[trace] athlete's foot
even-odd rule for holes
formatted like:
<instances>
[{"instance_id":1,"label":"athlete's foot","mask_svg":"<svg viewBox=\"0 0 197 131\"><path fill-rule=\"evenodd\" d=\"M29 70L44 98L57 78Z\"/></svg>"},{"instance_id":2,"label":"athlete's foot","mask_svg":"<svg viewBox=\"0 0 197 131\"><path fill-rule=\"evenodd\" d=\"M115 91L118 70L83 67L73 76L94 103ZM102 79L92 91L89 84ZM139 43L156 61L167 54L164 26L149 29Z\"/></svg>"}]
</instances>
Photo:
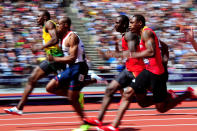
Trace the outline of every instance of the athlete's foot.
<instances>
[{"instance_id":1,"label":"athlete's foot","mask_svg":"<svg viewBox=\"0 0 197 131\"><path fill-rule=\"evenodd\" d=\"M186 92L190 92L190 98L197 98L197 90L191 87L188 87L186 90Z\"/></svg>"},{"instance_id":2,"label":"athlete's foot","mask_svg":"<svg viewBox=\"0 0 197 131\"><path fill-rule=\"evenodd\" d=\"M87 124L97 126L101 126L102 124L102 122L95 118L88 118L90 119L84 118L83 120L85 124Z\"/></svg>"},{"instance_id":3,"label":"athlete's foot","mask_svg":"<svg viewBox=\"0 0 197 131\"><path fill-rule=\"evenodd\" d=\"M103 78L94 73L91 73L91 79L92 79L101 80L99 81L103 80Z\"/></svg>"},{"instance_id":4,"label":"athlete's foot","mask_svg":"<svg viewBox=\"0 0 197 131\"><path fill-rule=\"evenodd\" d=\"M169 95L170 93L170 97L174 99L178 97L178 96L174 91L170 89L171 90L168 90Z\"/></svg>"},{"instance_id":5,"label":"athlete's foot","mask_svg":"<svg viewBox=\"0 0 197 131\"><path fill-rule=\"evenodd\" d=\"M4 109L5 112L9 114L16 115L22 115L23 113L23 111L22 110L18 110L17 107L13 107L9 109Z\"/></svg>"},{"instance_id":6,"label":"athlete's foot","mask_svg":"<svg viewBox=\"0 0 197 131\"><path fill-rule=\"evenodd\" d=\"M174 91L170 89L169 91L168 89L168 92L171 98L170 100L178 98L178 96ZM177 103L180 104L181 104L181 102Z\"/></svg>"},{"instance_id":7,"label":"athlete's foot","mask_svg":"<svg viewBox=\"0 0 197 131\"><path fill-rule=\"evenodd\" d=\"M96 127L97 129L97 131L119 131L119 129L114 127L111 125L107 125L105 126L100 126Z\"/></svg>"},{"instance_id":8,"label":"athlete's foot","mask_svg":"<svg viewBox=\"0 0 197 131\"><path fill-rule=\"evenodd\" d=\"M91 79L96 79L97 83L100 84L108 84L108 82L103 78L94 73L91 73Z\"/></svg>"}]
</instances>

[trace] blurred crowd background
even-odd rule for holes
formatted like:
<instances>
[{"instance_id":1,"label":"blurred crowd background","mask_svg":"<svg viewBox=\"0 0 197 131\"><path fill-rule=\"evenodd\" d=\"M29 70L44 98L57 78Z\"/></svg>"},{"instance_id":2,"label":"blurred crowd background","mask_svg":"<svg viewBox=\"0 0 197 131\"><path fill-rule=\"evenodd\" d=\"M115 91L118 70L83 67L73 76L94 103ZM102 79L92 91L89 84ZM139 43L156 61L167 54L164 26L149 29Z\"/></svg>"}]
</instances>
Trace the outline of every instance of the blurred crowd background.
<instances>
[{"instance_id":1,"label":"blurred crowd background","mask_svg":"<svg viewBox=\"0 0 197 131\"><path fill-rule=\"evenodd\" d=\"M168 65L169 72L193 72L197 71L197 58L195 50L192 48L191 44L185 41L184 36L180 31L180 26L192 26L196 27L197 23L197 19L196 0L161 0L163 1L155 0L151 1L147 0L142 1L136 0L62 0L0 0L0 76L5 75L20 75L29 74L32 70L32 68L45 58L45 53L41 51L33 54L31 50L31 44L42 44L42 36L41 38L42 31L40 27L38 27L36 21L38 9L43 8L47 9L51 13L52 19L57 22L58 18L63 15L66 15L65 8L69 6L71 11L77 15L75 16L82 21L83 26L85 26L85 34L89 36L88 45L92 45L95 49L94 51L99 55L101 60L104 60L103 65L96 67L97 71L105 69L112 73L112 69L116 69L117 72L122 70L124 64L124 60L115 58L105 59L103 52L107 50L114 50L118 46L121 50L121 35L114 30L114 21L116 17L122 14L124 15L131 16L137 13L145 15L147 26L151 27L157 34L161 40L168 44L170 53L170 59ZM91 54L89 54L90 65L94 65L94 61L91 61Z\"/></svg>"},{"instance_id":2,"label":"blurred crowd background","mask_svg":"<svg viewBox=\"0 0 197 131\"><path fill-rule=\"evenodd\" d=\"M31 72L33 67L38 64L42 60L43 60L45 56L44 52L36 52L34 55L31 50L31 45L36 44L42 44L42 29L38 26L36 21L38 9L44 8L49 11L53 20L57 21L56 19L64 13L64 9L61 6L61 1L49 1L33 0L28 2L24 1L19 1L5 0L0 2L0 28L1 26L0 35L0 74L8 75L19 74L27 74Z\"/></svg>"},{"instance_id":3,"label":"blurred crowd background","mask_svg":"<svg viewBox=\"0 0 197 131\"><path fill-rule=\"evenodd\" d=\"M115 49L115 46L118 42L120 46L121 40L121 35L114 31L113 27L114 23L114 18L121 14L129 16L136 13L143 14L145 17L147 22L147 26L152 28L157 34L159 38L163 41L168 44L170 52L170 59L168 64L169 68L169 71L173 72L182 71L196 71L197 60L196 53L190 44L185 41L183 33L180 32L180 26L192 26L196 27L197 23L197 18L196 1L190 0L170 0L164 1L155 0L151 1L125 0L103 0L102 2L99 0L95 0L91 2L86 0L82 1L75 1L72 6L76 9L78 13L78 17L88 22L85 25L87 28L89 36L90 34L93 40L98 47L105 47L109 49Z\"/></svg>"}]
</instances>

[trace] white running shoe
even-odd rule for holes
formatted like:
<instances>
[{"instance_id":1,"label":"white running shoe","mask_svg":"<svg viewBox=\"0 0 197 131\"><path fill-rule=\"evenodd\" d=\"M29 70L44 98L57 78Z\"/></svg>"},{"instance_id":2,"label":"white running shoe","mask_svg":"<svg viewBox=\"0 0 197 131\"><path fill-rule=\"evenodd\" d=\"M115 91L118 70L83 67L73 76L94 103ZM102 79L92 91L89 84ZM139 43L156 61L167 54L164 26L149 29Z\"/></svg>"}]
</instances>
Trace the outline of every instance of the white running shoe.
<instances>
[{"instance_id":1,"label":"white running shoe","mask_svg":"<svg viewBox=\"0 0 197 131\"><path fill-rule=\"evenodd\" d=\"M4 110L7 114L18 115L22 115L23 113L23 111L21 110L19 110L15 107L13 107L9 109L4 109Z\"/></svg>"},{"instance_id":2,"label":"white running shoe","mask_svg":"<svg viewBox=\"0 0 197 131\"><path fill-rule=\"evenodd\" d=\"M101 80L99 81L105 80L103 78L94 73L91 73L91 79L92 79Z\"/></svg>"},{"instance_id":3,"label":"white running shoe","mask_svg":"<svg viewBox=\"0 0 197 131\"><path fill-rule=\"evenodd\" d=\"M92 72L91 75L91 79L96 79L98 84L106 84L107 85L108 84L107 80L106 80L103 78Z\"/></svg>"}]
</instances>

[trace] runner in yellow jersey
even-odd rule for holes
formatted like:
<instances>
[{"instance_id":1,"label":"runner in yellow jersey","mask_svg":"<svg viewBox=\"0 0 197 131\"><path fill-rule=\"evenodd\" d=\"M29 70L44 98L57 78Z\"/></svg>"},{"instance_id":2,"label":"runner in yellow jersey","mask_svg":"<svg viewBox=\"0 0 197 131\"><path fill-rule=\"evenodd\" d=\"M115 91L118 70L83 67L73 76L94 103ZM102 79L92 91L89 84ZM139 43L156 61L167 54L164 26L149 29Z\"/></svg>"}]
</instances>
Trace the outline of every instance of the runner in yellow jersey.
<instances>
[{"instance_id":1,"label":"runner in yellow jersey","mask_svg":"<svg viewBox=\"0 0 197 131\"><path fill-rule=\"evenodd\" d=\"M61 49L57 43L51 44L50 45L51 41L55 40L54 41L57 39L55 37L54 39L48 31L46 27L44 25L42 31L43 32L42 36L43 40L43 46L39 48L41 49L44 49L45 50L47 55L59 56L63 56L63 53ZM51 22L53 26L55 26L56 29L56 23L54 21L50 20L49 20L46 22L50 24ZM56 34L55 36L57 36ZM38 50L37 48L36 50ZM35 51L35 48L34 49Z\"/></svg>"},{"instance_id":2,"label":"runner in yellow jersey","mask_svg":"<svg viewBox=\"0 0 197 131\"><path fill-rule=\"evenodd\" d=\"M52 62L50 62L46 60L43 60L40 65L36 67L35 68L28 79L22 98L16 107L15 107L8 109L4 109L5 112L10 114L21 115L22 115L23 112L22 111L26 102L28 97L34 88L37 81L42 78L46 76L51 73L55 72L56 74L57 70L64 70L66 66L64 63ZM42 26L43 30L43 36L42 34L43 40L43 45L40 47L32 47L32 51L34 51L45 50L47 55L58 56L63 56L63 53L61 49L58 45L58 38L57 34L56 25L51 19L50 21L50 15L48 11L47 10L43 10L38 12L37 22L39 26Z\"/></svg>"}]
</instances>

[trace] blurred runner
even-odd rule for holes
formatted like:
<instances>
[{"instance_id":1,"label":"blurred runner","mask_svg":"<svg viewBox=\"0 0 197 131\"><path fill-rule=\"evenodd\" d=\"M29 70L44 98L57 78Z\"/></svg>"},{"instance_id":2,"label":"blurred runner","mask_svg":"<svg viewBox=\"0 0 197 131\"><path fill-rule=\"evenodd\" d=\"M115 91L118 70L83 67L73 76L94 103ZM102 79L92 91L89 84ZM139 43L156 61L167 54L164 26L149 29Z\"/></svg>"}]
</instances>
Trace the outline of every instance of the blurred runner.
<instances>
[{"instance_id":1,"label":"blurred runner","mask_svg":"<svg viewBox=\"0 0 197 131\"><path fill-rule=\"evenodd\" d=\"M67 96L67 97L75 111L80 117L82 121L82 126L79 128L89 128L89 125L83 125L87 123L84 122L85 117L82 106L81 105L79 100L80 96L80 92L83 87L84 87L85 81L88 71L88 67L85 54L84 45L81 40L77 34L70 30L71 24L71 19L68 17L64 17L59 20L59 32L62 36L61 35L62 43L62 49L64 53L64 57L57 57L50 55L48 55L48 61L53 62L57 62L67 64L67 68L62 72L60 73L53 79L47 84L46 89L48 92L53 93L59 95Z\"/></svg>"},{"instance_id":2,"label":"blurred runner","mask_svg":"<svg viewBox=\"0 0 197 131\"><path fill-rule=\"evenodd\" d=\"M117 75L116 79L111 82L107 88L105 92L105 96L104 96L102 104L98 117L98 119L93 119L93 118L85 120L87 124L101 126L104 115L110 103L114 93L118 90L130 86L130 84L135 78L144 68L144 64L143 59L138 59L128 58L125 63L126 69L125 69L118 75ZM129 23L129 19L127 16L123 15L120 16L116 18L115 27L116 31L121 33L122 35L122 50L124 51L117 51L111 52L113 51L108 51L106 52L109 57L120 57L124 58L124 57L129 55L130 53L135 51L139 51L139 37L135 34L131 32L127 32L128 30ZM115 129L114 127L109 127L110 130L110 128ZM129 91L131 91L129 87Z\"/></svg>"},{"instance_id":3,"label":"blurred runner","mask_svg":"<svg viewBox=\"0 0 197 131\"><path fill-rule=\"evenodd\" d=\"M21 99L17 106L9 109L4 109L5 112L10 114L21 115L23 114L23 109L28 97L33 90L38 80L49 75L51 73L57 73L57 70L64 70L66 66L65 65L64 63L54 62L50 62L46 60L43 60L40 65L36 66L34 70L32 72L25 87L25 89ZM38 25L43 27L42 28L43 33L42 36L43 40L43 44L41 47L35 46L32 47L32 51L35 52L44 49L47 55L57 56L62 57L63 55L63 53L61 49L58 44L58 39L56 27L56 23L54 21L50 20L50 15L48 11L46 10L40 10L38 14L37 21Z\"/></svg>"}]
</instances>

